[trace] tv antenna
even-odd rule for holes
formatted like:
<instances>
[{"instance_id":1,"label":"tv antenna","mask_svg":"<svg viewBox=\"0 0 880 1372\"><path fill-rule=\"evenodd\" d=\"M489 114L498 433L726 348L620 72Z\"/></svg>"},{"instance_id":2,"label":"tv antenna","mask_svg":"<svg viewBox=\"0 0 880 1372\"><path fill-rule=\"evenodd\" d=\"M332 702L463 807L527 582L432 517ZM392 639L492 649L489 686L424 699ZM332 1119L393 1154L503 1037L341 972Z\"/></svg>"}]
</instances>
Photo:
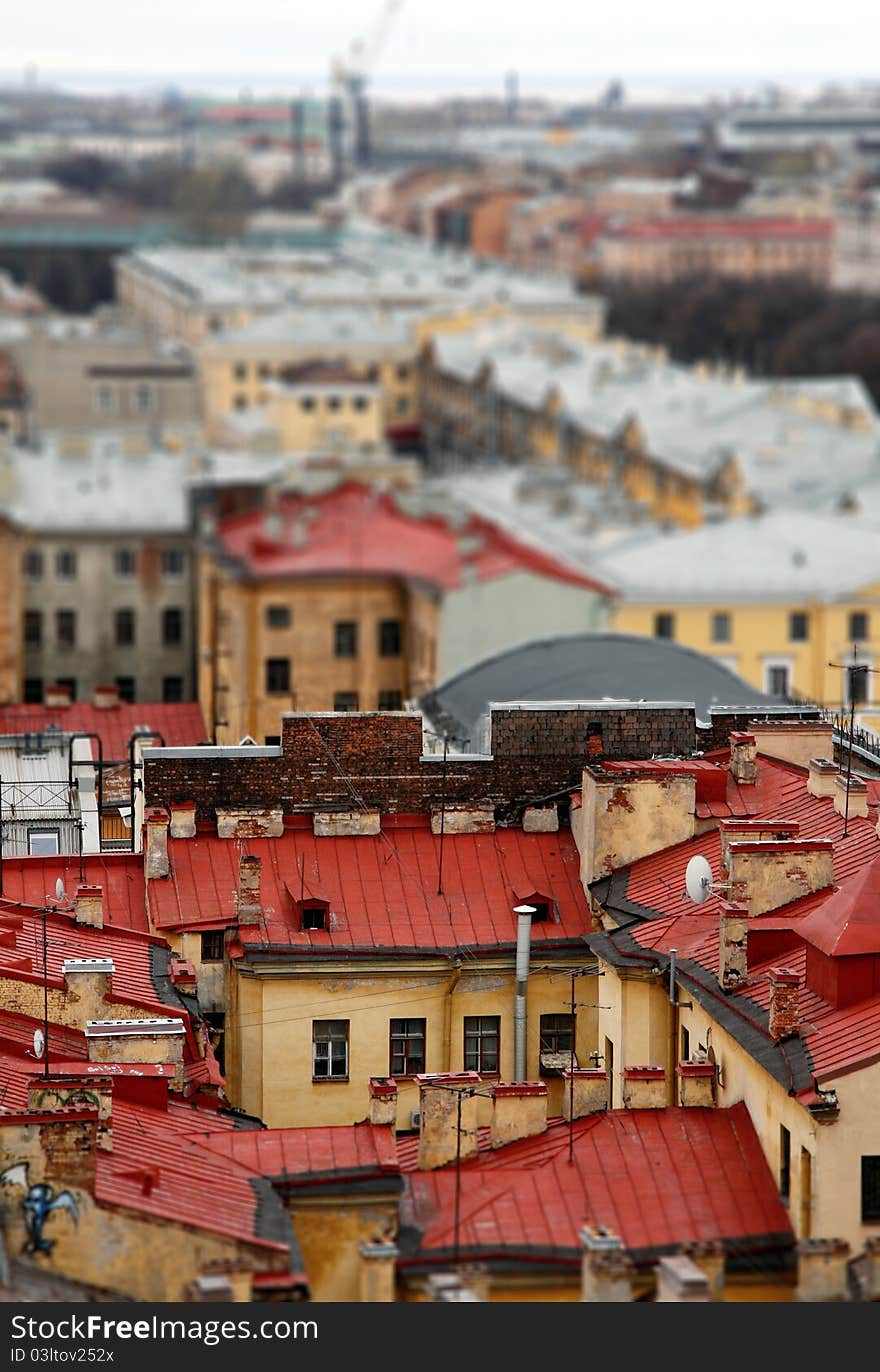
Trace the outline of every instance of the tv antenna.
<instances>
[{"instance_id":1,"label":"tv antenna","mask_svg":"<svg viewBox=\"0 0 880 1372\"><path fill-rule=\"evenodd\" d=\"M845 670L847 674L850 713L845 796L843 838L848 834L849 805L854 741L855 715L857 696L860 702L868 703L868 677L876 672L865 662L860 662L858 646L854 642L850 661L843 663L828 662L827 666Z\"/></svg>"}]
</instances>

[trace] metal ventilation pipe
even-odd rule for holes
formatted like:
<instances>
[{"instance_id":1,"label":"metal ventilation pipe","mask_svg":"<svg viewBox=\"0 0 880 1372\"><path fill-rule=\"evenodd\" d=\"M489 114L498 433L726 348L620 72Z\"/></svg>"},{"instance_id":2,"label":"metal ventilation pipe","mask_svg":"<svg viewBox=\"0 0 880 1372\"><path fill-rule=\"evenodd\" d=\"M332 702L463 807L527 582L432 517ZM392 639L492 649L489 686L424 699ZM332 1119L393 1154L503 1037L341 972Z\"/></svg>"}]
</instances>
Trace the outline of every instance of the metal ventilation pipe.
<instances>
[{"instance_id":1,"label":"metal ventilation pipe","mask_svg":"<svg viewBox=\"0 0 880 1372\"><path fill-rule=\"evenodd\" d=\"M515 1057L514 1072L514 1081L526 1081L526 1058L527 1026L526 997L529 972L531 924L532 918L536 913L535 907L528 905L521 905L514 908L514 912L518 917L515 974L514 1038Z\"/></svg>"}]
</instances>

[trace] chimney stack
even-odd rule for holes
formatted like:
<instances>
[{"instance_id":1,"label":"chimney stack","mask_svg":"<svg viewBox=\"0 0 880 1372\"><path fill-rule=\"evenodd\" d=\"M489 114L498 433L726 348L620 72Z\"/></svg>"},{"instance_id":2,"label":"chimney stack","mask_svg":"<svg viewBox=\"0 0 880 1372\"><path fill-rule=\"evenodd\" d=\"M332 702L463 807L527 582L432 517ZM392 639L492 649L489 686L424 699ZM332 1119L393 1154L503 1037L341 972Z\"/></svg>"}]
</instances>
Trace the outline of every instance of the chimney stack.
<instances>
[{"instance_id":1,"label":"chimney stack","mask_svg":"<svg viewBox=\"0 0 880 1372\"><path fill-rule=\"evenodd\" d=\"M509 1143L545 1132L547 1125L548 1088L544 1081L533 1082L497 1083L492 1090L491 1145L494 1150Z\"/></svg>"},{"instance_id":2,"label":"chimney stack","mask_svg":"<svg viewBox=\"0 0 880 1372\"><path fill-rule=\"evenodd\" d=\"M664 1068L656 1065L626 1067L622 1072L623 1086L622 1098L624 1107L631 1109L663 1108L667 1105L666 1090L666 1076Z\"/></svg>"},{"instance_id":3,"label":"chimney stack","mask_svg":"<svg viewBox=\"0 0 880 1372\"><path fill-rule=\"evenodd\" d=\"M237 915L239 924L250 925L258 923L262 915L261 886L262 858L255 855L244 855L240 857L238 873L238 883L236 895Z\"/></svg>"},{"instance_id":4,"label":"chimney stack","mask_svg":"<svg viewBox=\"0 0 880 1372\"><path fill-rule=\"evenodd\" d=\"M833 761L823 758L810 758L808 766L808 778L807 785L809 794L818 797L824 797L833 796L835 792L835 782L840 770Z\"/></svg>"},{"instance_id":5,"label":"chimney stack","mask_svg":"<svg viewBox=\"0 0 880 1372\"><path fill-rule=\"evenodd\" d=\"M396 1124L398 1090L396 1081L392 1078L371 1078L369 1084L370 1106L370 1122L374 1125L389 1126L393 1128Z\"/></svg>"},{"instance_id":6,"label":"chimney stack","mask_svg":"<svg viewBox=\"0 0 880 1372\"><path fill-rule=\"evenodd\" d=\"M192 801L184 801L170 804L170 837L175 838L190 838L196 835L196 804Z\"/></svg>"},{"instance_id":7,"label":"chimney stack","mask_svg":"<svg viewBox=\"0 0 880 1372\"><path fill-rule=\"evenodd\" d=\"M395 1281L398 1250L397 1245L382 1238L358 1244L359 1258L359 1296L361 1302L372 1303L384 1303L396 1301Z\"/></svg>"},{"instance_id":8,"label":"chimney stack","mask_svg":"<svg viewBox=\"0 0 880 1372\"><path fill-rule=\"evenodd\" d=\"M681 1060L678 1064L676 1070L679 1080L679 1098L681 1107L713 1107L715 1103L714 1095L715 1065L708 1059Z\"/></svg>"},{"instance_id":9,"label":"chimney stack","mask_svg":"<svg viewBox=\"0 0 880 1372\"><path fill-rule=\"evenodd\" d=\"M655 1302L660 1303L686 1303L707 1302L711 1299L709 1282L705 1274L689 1257L681 1255L661 1257L657 1265Z\"/></svg>"},{"instance_id":10,"label":"chimney stack","mask_svg":"<svg viewBox=\"0 0 880 1372\"><path fill-rule=\"evenodd\" d=\"M725 1257L723 1243L716 1239L690 1242L681 1246L679 1251L681 1255L691 1260L707 1279L709 1290L709 1300L719 1301L723 1299L725 1268Z\"/></svg>"},{"instance_id":11,"label":"chimney stack","mask_svg":"<svg viewBox=\"0 0 880 1372\"><path fill-rule=\"evenodd\" d=\"M97 709L109 709L117 707L120 703L119 690L116 684L96 685L93 694L93 706Z\"/></svg>"},{"instance_id":12,"label":"chimney stack","mask_svg":"<svg viewBox=\"0 0 880 1372\"><path fill-rule=\"evenodd\" d=\"M477 1118L477 1102L474 1090L480 1083L480 1075L475 1072L420 1074L414 1078L419 1087L420 1133L418 1164L421 1169L431 1169L443 1166L459 1157L465 1159L476 1155L478 1151Z\"/></svg>"},{"instance_id":13,"label":"chimney stack","mask_svg":"<svg viewBox=\"0 0 880 1372\"><path fill-rule=\"evenodd\" d=\"M54 683L46 686L44 693L44 705L54 708L59 708L69 706L71 702L71 692L70 687L58 683Z\"/></svg>"},{"instance_id":14,"label":"chimney stack","mask_svg":"<svg viewBox=\"0 0 880 1372\"><path fill-rule=\"evenodd\" d=\"M733 779L740 785L754 785L757 777L757 744L754 734L742 732L731 732L730 737L730 769Z\"/></svg>"},{"instance_id":15,"label":"chimney stack","mask_svg":"<svg viewBox=\"0 0 880 1372\"><path fill-rule=\"evenodd\" d=\"M91 927L101 930L103 926L103 890L101 886L82 884L77 886L75 901L75 921L77 925Z\"/></svg>"},{"instance_id":16,"label":"chimney stack","mask_svg":"<svg viewBox=\"0 0 880 1372\"><path fill-rule=\"evenodd\" d=\"M608 1092L607 1071L599 1068L569 1068L562 1070L563 1086L562 1100L563 1118L568 1122L608 1108Z\"/></svg>"},{"instance_id":17,"label":"chimney stack","mask_svg":"<svg viewBox=\"0 0 880 1372\"><path fill-rule=\"evenodd\" d=\"M745 904L751 917L777 909L806 895L831 887L834 882L834 852L832 839L811 839L798 837L790 840L750 840L729 842L727 854L730 902Z\"/></svg>"},{"instance_id":18,"label":"chimney stack","mask_svg":"<svg viewBox=\"0 0 880 1372\"><path fill-rule=\"evenodd\" d=\"M769 1032L772 1039L777 1042L784 1038L797 1035L799 1031L799 1016L798 999L800 984L800 979L797 973L784 967L773 967L769 973L770 991Z\"/></svg>"},{"instance_id":19,"label":"chimney stack","mask_svg":"<svg viewBox=\"0 0 880 1372\"><path fill-rule=\"evenodd\" d=\"M586 1226L581 1230L582 1254L582 1279L581 1302L596 1303L625 1303L632 1300L632 1282L635 1275L634 1265L623 1249L621 1239L611 1231L601 1226Z\"/></svg>"},{"instance_id":20,"label":"chimney stack","mask_svg":"<svg viewBox=\"0 0 880 1372\"><path fill-rule=\"evenodd\" d=\"M748 976L747 942L748 934L748 910L744 905L732 902L721 901L720 908L718 983L722 990L731 991L744 984Z\"/></svg>"},{"instance_id":21,"label":"chimney stack","mask_svg":"<svg viewBox=\"0 0 880 1372\"><path fill-rule=\"evenodd\" d=\"M847 1299L847 1262L850 1250L849 1244L843 1239L802 1239L797 1246L797 1266L798 1280L794 1298L800 1302L826 1302L843 1301Z\"/></svg>"},{"instance_id":22,"label":"chimney stack","mask_svg":"<svg viewBox=\"0 0 880 1372\"><path fill-rule=\"evenodd\" d=\"M846 774L839 772L835 780L834 801L834 809L836 813L842 816L846 815L850 821L856 817L868 817L867 790L867 784L864 779L854 774L850 776L848 788Z\"/></svg>"},{"instance_id":23,"label":"chimney stack","mask_svg":"<svg viewBox=\"0 0 880 1372\"><path fill-rule=\"evenodd\" d=\"M170 868L167 847L169 820L168 812L163 807L150 807L145 814L146 843L145 848L145 875L148 880L158 878L167 877L170 873Z\"/></svg>"}]
</instances>

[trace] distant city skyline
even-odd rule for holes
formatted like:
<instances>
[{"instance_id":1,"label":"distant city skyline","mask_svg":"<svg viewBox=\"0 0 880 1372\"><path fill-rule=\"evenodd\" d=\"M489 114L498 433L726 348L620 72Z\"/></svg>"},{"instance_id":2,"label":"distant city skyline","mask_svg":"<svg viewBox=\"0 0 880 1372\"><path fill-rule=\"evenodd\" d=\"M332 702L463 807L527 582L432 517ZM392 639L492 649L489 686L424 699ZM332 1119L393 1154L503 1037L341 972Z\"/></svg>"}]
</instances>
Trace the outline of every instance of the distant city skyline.
<instances>
[{"instance_id":1,"label":"distant city skyline","mask_svg":"<svg viewBox=\"0 0 880 1372\"><path fill-rule=\"evenodd\" d=\"M811 0L745 0L730 10L690 0L670 0L661 8L650 0L635 0L599 13L569 0L545 0L530 10L499 0L481 0L477 6L453 0L438 8L419 0L404 0L375 64L372 85L376 99L434 98L446 95L501 94L505 72L517 70L522 94L570 100L594 98L613 77L622 79L629 93L642 98L701 98L710 94L752 93L763 84L776 83L805 94L825 84L877 80L872 61L880 36L878 10L870 0L841 0L834 8ZM352 41L370 33L382 7L381 0L338 0L325 11L277 0L253 0L245 9L227 0L150 1L83 0L73 9L61 9L55 0L32 0L7 26L0 76L4 85L37 84L83 91L157 91L170 84L186 91L325 94L332 58L345 55Z\"/></svg>"}]
</instances>

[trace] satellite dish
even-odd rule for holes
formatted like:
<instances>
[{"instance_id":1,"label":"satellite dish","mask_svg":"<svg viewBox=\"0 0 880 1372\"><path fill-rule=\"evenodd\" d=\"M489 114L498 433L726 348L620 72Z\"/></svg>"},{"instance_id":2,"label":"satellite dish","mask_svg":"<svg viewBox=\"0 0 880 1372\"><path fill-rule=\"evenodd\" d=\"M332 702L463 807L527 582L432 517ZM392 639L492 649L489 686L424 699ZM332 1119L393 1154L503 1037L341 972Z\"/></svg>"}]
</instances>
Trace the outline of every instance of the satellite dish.
<instances>
[{"instance_id":1,"label":"satellite dish","mask_svg":"<svg viewBox=\"0 0 880 1372\"><path fill-rule=\"evenodd\" d=\"M35 1058L42 1058L45 1046L45 1037L43 1031L39 1028L34 1031L33 1038L33 1047Z\"/></svg>"},{"instance_id":2,"label":"satellite dish","mask_svg":"<svg viewBox=\"0 0 880 1372\"><path fill-rule=\"evenodd\" d=\"M687 865L685 878L686 892L689 898L696 904L703 904L711 894L712 876L711 866L705 856L698 854L691 859Z\"/></svg>"},{"instance_id":3,"label":"satellite dish","mask_svg":"<svg viewBox=\"0 0 880 1372\"><path fill-rule=\"evenodd\" d=\"M63 879L59 876L56 881L55 889L56 899L58 902L66 900L66 892L64 886Z\"/></svg>"}]
</instances>

